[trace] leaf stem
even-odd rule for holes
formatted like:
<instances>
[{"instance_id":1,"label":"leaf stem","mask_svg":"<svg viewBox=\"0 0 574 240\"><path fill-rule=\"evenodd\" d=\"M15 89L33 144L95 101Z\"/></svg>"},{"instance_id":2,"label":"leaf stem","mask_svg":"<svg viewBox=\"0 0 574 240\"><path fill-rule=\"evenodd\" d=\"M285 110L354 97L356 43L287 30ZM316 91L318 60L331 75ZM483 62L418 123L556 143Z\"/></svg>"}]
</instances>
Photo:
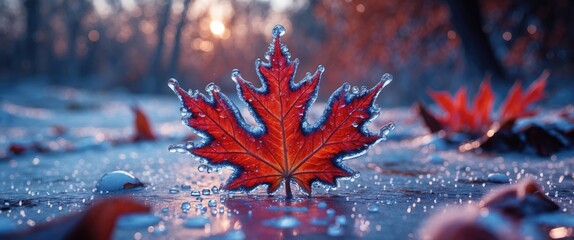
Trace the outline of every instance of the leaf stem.
<instances>
[{"instance_id":1,"label":"leaf stem","mask_svg":"<svg viewBox=\"0 0 574 240\"><path fill-rule=\"evenodd\" d=\"M291 189L290 180L290 178L286 178L285 181L285 189L286 199L292 199L293 197Z\"/></svg>"}]
</instances>

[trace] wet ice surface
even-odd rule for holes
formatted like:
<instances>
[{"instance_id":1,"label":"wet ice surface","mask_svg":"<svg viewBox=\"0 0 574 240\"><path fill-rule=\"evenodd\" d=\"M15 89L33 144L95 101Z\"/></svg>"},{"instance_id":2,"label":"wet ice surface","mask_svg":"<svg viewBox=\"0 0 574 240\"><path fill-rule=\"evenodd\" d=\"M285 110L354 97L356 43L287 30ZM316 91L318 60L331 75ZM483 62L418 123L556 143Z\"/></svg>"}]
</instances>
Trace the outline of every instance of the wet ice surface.
<instances>
[{"instance_id":1,"label":"wet ice surface","mask_svg":"<svg viewBox=\"0 0 574 240\"><path fill-rule=\"evenodd\" d=\"M187 155L168 152L168 146L175 143L184 143L183 139L190 131L180 123L179 103L175 97L151 97L120 94L91 94L71 89L54 89L38 96L32 96L28 89L17 89L12 92L3 92L0 101L0 148L2 152L12 143L43 142L57 150L50 153L31 153L0 160L0 232L37 225L72 212L80 211L95 200L126 193L153 207L151 215L131 215L121 219L114 234L115 239L184 239L207 238L224 239L265 238L272 239L295 236L305 239L317 239L341 236L345 238L384 238L401 239L414 238L422 221L432 214L449 207L477 203L484 194L508 181L512 183L527 177L534 177L544 186L546 193L558 203L566 214L572 214L574 151L564 151L550 157L541 157L518 153L510 153L497 155L461 153L432 135L427 135L417 118L407 109L382 109L380 119L374 122L376 130L389 121L395 122L396 128L389 136L387 141L377 144L364 156L346 161L346 165L361 173L359 178L340 182L336 189L315 188L311 198L298 194L294 200L284 200L281 188L276 196L268 196L262 188L248 195L227 193L217 188L229 177L230 171L199 171L200 163ZM137 102L149 116L161 140L157 141L111 146L106 139L129 138L133 116L128 107ZM145 186L109 193L96 192L96 185L103 175L114 171L124 171L138 178ZM55 125L65 127L64 134L55 134L51 131ZM73 151L66 151L64 141L74 145ZM321 116L320 107L309 116ZM31 98L22 98L27 93Z\"/></svg>"}]
</instances>

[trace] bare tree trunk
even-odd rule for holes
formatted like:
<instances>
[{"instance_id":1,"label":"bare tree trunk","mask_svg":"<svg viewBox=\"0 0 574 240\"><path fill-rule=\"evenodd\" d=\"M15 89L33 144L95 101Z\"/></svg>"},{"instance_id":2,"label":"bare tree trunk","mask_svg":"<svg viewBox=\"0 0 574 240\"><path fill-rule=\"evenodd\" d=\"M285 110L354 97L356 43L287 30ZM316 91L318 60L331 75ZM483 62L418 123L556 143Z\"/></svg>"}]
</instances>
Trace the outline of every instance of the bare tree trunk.
<instances>
[{"instance_id":1,"label":"bare tree trunk","mask_svg":"<svg viewBox=\"0 0 574 240\"><path fill-rule=\"evenodd\" d=\"M26 10L26 25L25 52L25 59L26 63L24 65L26 66L25 71L32 75L37 74L38 68L38 51L36 40L36 35L39 29L39 24L40 14L39 7L40 3L39 0L26 0L24 3Z\"/></svg>"},{"instance_id":2,"label":"bare tree trunk","mask_svg":"<svg viewBox=\"0 0 574 240\"><path fill-rule=\"evenodd\" d=\"M451 14L451 21L460 37L465 51L465 59L477 68L480 74L490 73L495 79L505 79L505 73L499 61L496 57L493 49L486 35L482 29L482 23L480 7L477 0L466 0L462 1L458 0L447 0Z\"/></svg>"},{"instance_id":3,"label":"bare tree trunk","mask_svg":"<svg viewBox=\"0 0 574 240\"><path fill-rule=\"evenodd\" d=\"M66 2L67 7L68 23L68 38L67 42L68 44L66 57L65 76L69 79L65 80L70 83L74 84L78 83L79 68L77 56L77 40L80 33L82 29L82 20L88 8L88 3L83 0L78 1Z\"/></svg>"},{"instance_id":4,"label":"bare tree trunk","mask_svg":"<svg viewBox=\"0 0 574 240\"><path fill-rule=\"evenodd\" d=\"M161 15L158 15L158 26L157 30L158 36L158 41L148 69L148 74L144 78L143 91L149 93L158 93L160 90L160 82L162 82L166 79L160 79L162 75L162 71L161 60L164 47L164 39L165 29L169 21L169 17L171 8L172 0L168 0L164 3Z\"/></svg>"},{"instance_id":5,"label":"bare tree trunk","mask_svg":"<svg viewBox=\"0 0 574 240\"><path fill-rule=\"evenodd\" d=\"M170 77L177 77L178 65L180 53L181 43L181 36L184 28L187 22L187 14L190 4L190 0L185 0L183 9L180 18L180 20L177 26L175 35L174 39L173 48L170 61L168 66L169 70L168 73Z\"/></svg>"}]
</instances>

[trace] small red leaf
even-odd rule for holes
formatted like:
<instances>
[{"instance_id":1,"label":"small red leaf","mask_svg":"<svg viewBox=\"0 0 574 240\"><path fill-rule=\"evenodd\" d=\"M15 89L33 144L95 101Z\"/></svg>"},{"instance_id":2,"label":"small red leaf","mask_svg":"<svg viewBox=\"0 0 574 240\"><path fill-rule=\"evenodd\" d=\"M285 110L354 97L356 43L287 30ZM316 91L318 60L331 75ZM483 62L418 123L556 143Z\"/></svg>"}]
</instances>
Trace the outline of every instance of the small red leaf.
<instances>
[{"instance_id":1,"label":"small red leaf","mask_svg":"<svg viewBox=\"0 0 574 240\"><path fill-rule=\"evenodd\" d=\"M156 137L152 130L151 124L150 123L146 115L138 106L133 106L132 109L134 113L135 116L134 121L134 134L132 138L133 143L134 142L141 141L151 141L156 140Z\"/></svg>"},{"instance_id":2,"label":"small red leaf","mask_svg":"<svg viewBox=\"0 0 574 240\"><path fill-rule=\"evenodd\" d=\"M373 105L376 97L382 88L390 82L390 75L385 75L377 85L370 89L351 87L346 83L332 94L323 116L319 122L312 124L307 121L308 108L315 100L319 87L319 81L324 70L320 65L314 74L308 74L301 82L295 82L294 77L299 60L291 61L287 47L281 43L280 37L284 32L283 26L276 26L273 30L273 39L266 56L269 62L256 61L256 70L263 86L258 88L241 77L238 70L232 71L232 79L236 82L239 96L247 105L258 125L254 126L247 124L236 106L212 83L205 88L209 95L184 91L175 79L171 79L169 85L182 101L183 121L205 139L196 146L174 145L174 149L185 150L215 166L232 166L236 171L222 188L234 191L249 191L261 185L267 185L269 194L275 191L284 183L287 198L292 196L290 183L294 183L310 195L312 184L316 182L336 187L336 179L353 176L354 172L341 164L343 160L363 153L372 145L383 138L389 130L390 125L382 129L382 134L375 134L368 131L366 126L369 121L378 115L379 109Z\"/></svg>"},{"instance_id":3,"label":"small red leaf","mask_svg":"<svg viewBox=\"0 0 574 240\"><path fill-rule=\"evenodd\" d=\"M478 136L484 134L493 123L492 110L494 104L495 96L492 90L488 77L482 83L474 99L472 108L467 108L467 93L465 88L461 87L453 97L446 92L430 91L429 95L444 112L444 116L436 116L429 112L419 112L427 124L431 131L436 132L436 124L429 125L429 117L436 119L447 133L466 133L473 136ZM510 90L506 99L500 109L500 116L499 121L501 124L521 118L535 115L536 111L528 110L529 106L539 100L544 96L544 90L549 73L545 70L539 78L530 85L528 89L523 93L520 82L515 83ZM426 113L431 114L425 116Z\"/></svg>"}]
</instances>

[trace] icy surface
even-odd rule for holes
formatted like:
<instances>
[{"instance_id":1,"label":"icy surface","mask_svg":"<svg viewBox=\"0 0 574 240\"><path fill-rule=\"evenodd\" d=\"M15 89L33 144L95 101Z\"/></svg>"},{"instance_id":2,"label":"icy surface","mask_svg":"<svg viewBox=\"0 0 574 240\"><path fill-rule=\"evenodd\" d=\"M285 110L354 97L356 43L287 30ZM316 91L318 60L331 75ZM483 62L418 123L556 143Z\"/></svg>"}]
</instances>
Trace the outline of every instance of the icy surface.
<instances>
[{"instance_id":1,"label":"icy surface","mask_svg":"<svg viewBox=\"0 0 574 240\"><path fill-rule=\"evenodd\" d=\"M365 238L414 239L422 221L446 208L477 203L483 195L507 183L493 183L489 174L499 174L508 178L508 182L513 183L527 177L535 178L544 186L546 194L561 206L561 218L541 217L540 222L560 221L572 227L574 151L563 151L549 157L542 157L520 153L488 154L460 153L452 146L423 129L420 122L408 108L382 109L379 118L373 122L372 131L380 129L388 122L395 122L395 130L389 133L387 141L378 143L362 157L345 161L346 165L361 173L360 177L339 182L338 188L327 189L317 186L310 198L297 192L294 200L286 200L282 195L268 196L262 188L250 195L230 194L213 186L221 186L231 173L227 168L217 171L197 171L201 163L183 154L168 152L168 146L174 142L183 142L191 132L180 121L179 102L171 96L162 97L135 96L121 93L98 94L63 88L48 89L32 94L28 88L0 89L0 155L4 155L11 143L42 143L54 150L47 153L33 152L2 158L0 165L0 232L11 231L41 224L70 213L80 211L98 199L125 194L130 195L152 207L152 212L140 220L136 227L116 227L114 239L132 239L136 236L146 239L194 239L210 237L218 239L271 239L297 237L308 239L321 239L335 237L346 239ZM129 107L135 102L148 114L159 141L116 145L110 143L109 139L123 139L131 137L133 117ZM115 171L129 172L144 183L143 187L101 194L95 189L102 175ZM317 102L312 107L308 117L318 119L325 104ZM383 92L376 103L381 104L386 100ZM547 117L557 111L549 111Z\"/></svg>"}]
</instances>

